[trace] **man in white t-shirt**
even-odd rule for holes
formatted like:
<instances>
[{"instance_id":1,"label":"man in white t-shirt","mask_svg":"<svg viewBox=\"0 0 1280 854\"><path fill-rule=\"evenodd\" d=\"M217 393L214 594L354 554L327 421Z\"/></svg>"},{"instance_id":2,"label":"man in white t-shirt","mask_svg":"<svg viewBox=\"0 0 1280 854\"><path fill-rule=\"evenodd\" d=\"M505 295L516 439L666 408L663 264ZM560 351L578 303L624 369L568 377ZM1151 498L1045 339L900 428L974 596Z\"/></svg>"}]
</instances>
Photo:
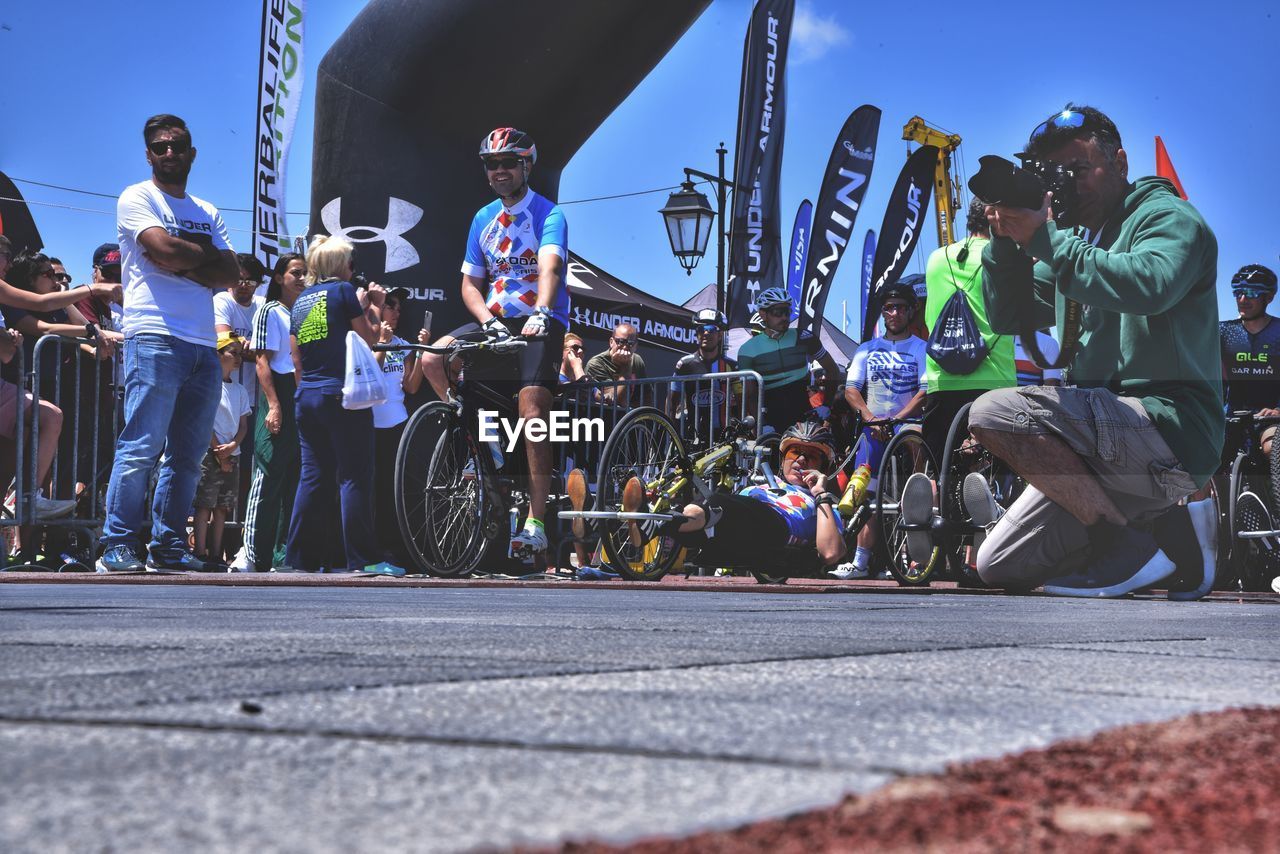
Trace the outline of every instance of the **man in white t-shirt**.
<instances>
[{"instance_id":1,"label":"man in white t-shirt","mask_svg":"<svg viewBox=\"0 0 1280 854\"><path fill-rule=\"evenodd\" d=\"M125 422L118 441L107 497L107 516L102 538L104 551L96 566L100 572L141 570L141 539L150 473L160 464L154 499L147 570L210 570L190 553L187 544L187 520L219 401L221 373L214 328L213 294L235 284L239 268L219 212L210 204L186 193L187 179L197 152L184 120L166 113L148 119L142 131L152 178L126 188L117 203L117 223L124 287L123 330L124 334Z\"/></svg>"}]
</instances>

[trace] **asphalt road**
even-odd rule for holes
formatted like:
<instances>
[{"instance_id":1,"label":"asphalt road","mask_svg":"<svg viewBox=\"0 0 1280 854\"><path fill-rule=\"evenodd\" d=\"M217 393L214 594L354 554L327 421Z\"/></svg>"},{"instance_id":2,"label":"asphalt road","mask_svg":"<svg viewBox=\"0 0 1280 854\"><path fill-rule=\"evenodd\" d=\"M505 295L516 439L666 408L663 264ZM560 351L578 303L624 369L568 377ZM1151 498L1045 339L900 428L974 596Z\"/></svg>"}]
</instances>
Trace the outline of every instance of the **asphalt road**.
<instances>
[{"instance_id":1,"label":"asphalt road","mask_svg":"<svg viewBox=\"0 0 1280 854\"><path fill-rule=\"evenodd\" d=\"M1274 602L1082 601L975 595L718 593L603 589L293 588L173 586L0 584L0 850L454 850L599 838L618 841L734 825L818 805L956 760L995 756L1123 724L1241 705L1280 704L1280 611Z\"/></svg>"}]
</instances>

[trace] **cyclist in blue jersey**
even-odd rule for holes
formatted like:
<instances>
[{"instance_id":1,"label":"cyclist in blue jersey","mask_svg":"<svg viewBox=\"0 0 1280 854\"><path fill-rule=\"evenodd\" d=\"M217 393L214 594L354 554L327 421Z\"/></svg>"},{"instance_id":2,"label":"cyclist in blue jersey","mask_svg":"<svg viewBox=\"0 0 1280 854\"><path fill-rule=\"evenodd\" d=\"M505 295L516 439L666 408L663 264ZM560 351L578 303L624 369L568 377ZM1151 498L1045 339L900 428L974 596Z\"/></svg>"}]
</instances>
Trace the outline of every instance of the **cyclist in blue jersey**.
<instances>
[{"instance_id":1,"label":"cyclist in blue jersey","mask_svg":"<svg viewBox=\"0 0 1280 854\"><path fill-rule=\"evenodd\" d=\"M835 481L829 474L835 452L829 430L813 422L802 422L786 430L781 441L781 476L776 489L754 483L735 494L714 493L706 499L683 507L684 521L667 524L675 538L687 548L702 550L700 559L712 565L760 566L777 571L786 546L812 547L825 565L835 565L845 553L843 522L836 508L838 495L831 491ZM638 506L630 502L626 494L642 495L643 485L633 477L624 491L624 506Z\"/></svg>"},{"instance_id":2,"label":"cyclist in blue jersey","mask_svg":"<svg viewBox=\"0 0 1280 854\"><path fill-rule=\"evenodd\" d=\"M514 354L491 359L479 358L467 366L468 378L485 380L487 384L510 383L520 416L528 423L547 423L569 314L569 297L564 278L568 254L567 227L561 208L528 187L528 178L538 156L533 139L523 131L508 127L493 130L482 142L479 151L489 185L499 198L479 210L471 224L462 271L461 292L463 302L475 320L435 342L442 348L459 335L481 330L498 339L522 335L528 344ZM523 529L512 539L512 547L531 552L544 552L548 546L543 520L552 467L551 448L545 439L525 438L528 459L530 510ZM441 400L449 399L449 384L442 356L424 354L421 361L424 374Z\"/></svg>"},{"instance_id":3,"label":"cyclist in blue jersey","mask_svg":"<svg viewBox=\"0 0 1280 854\"><path fill-rule=\"evenodd\" d=\"M1280 322L1266 311L1277 292L1277 275L1263 265L1246 265L1232 277L1231 286L1239 314L1238 318L1220 323L1225 398L1227 411L1250 411L1261 416L1280 416ZM1270 439L1276 428L1270 427L1263 433L1263 452L1270 453ZM1227 453L1233 454L1239 443L1226 442Z\"/></svg>"},{"instance_id":4,"label":"cyclist in blue jersey","mask_svg":"<svg viewBox=\"0 0 1280 854\"><path fill-rule=\"evenodd\" d=\"M791 300L785 288L765 289L756 299L756 305L765 327L762 333L743 343L737 354L738 370L755 370L763 379L764 426L780 433L802 420L811 407L808 396L809 362L817 360L828 376L827 399L833 399L835 389L831 385L840 372L834 360L822 345L816 333L800 334L798 328L790 328ZM749 398L749 408L754 405L754 398Z\"/></svg>"},{"instance_id":5,"label":"cyclist in blue jersey","mask_svg":"<svg viewBox=\"0 0 1280 854\"><path fill-rule=\"evenodd\" d=\"M845 398L851 409L860 415L865 425L855 459L855 466L867 465L872 473L867 489L876 489L879 468L885 447L890 435L883 426L875 426L879 420L910 418L920 414L925 398L926 342L910 332L915 313L916 297L911 285L896 283L886 289L881 302L885 334L864 343L858 347L848 369ZM876 525L866 525L860 532L852 566L843 566L836 572L845 578L866 577L876 540Z\"/></svg>"}]
</instances>

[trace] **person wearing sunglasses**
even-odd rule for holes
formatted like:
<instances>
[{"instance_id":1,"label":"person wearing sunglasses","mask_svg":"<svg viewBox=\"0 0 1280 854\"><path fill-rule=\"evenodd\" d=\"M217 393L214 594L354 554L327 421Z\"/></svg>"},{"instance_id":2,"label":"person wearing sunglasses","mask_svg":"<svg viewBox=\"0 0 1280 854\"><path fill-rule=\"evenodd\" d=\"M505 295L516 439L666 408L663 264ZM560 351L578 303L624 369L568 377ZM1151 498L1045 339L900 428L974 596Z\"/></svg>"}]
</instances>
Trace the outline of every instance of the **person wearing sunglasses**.
<instances>
[{"instance_id":1,"label":"person wearing sunglasses","mask_svg":"<svg viewBox=\"0 0 1280 854\"><path fill-rule=\"evenodd\" d=\"M569 319L570 301L565 279L568 250L567 225L561 208L529 187L528 181L538 157L533 137L517 128L499 127L484 136L478 151L486 181L498 199L479 209L471 224L462 268L461 298L474 321L440 338L435 345L446 348L458 335L482 330L497 340L520 334L527 345L510 354L478 358L467 365L467 378L484 380L488 384L508 384L521 418L547 421ZM525 552L544 553L548 544L543 521L552 468L552 454L548 441L525 441L529 470L530 511L523 529L512 539L513 547ZM423 374L441 401L449 399L450 392L444 357L423 353L420 362Z\"/></svg>"},{"instance_id":2,"label":"person wearing sunglasses","mask_svg":"<svg viewBox=\"0 0 1280 854\"><path fill-rule=\"evenodd\" d=\"M119 438L108 491L100 572L142 570L141 550L150 474L159 465L147 567L155 571L169 569L207 571L215 569L192 556L187 544L187 521L220 398L221 368L214 325L213 294L235 285L240 270L222 218L216 207L186 192L196 153L188 127L180 117L162 113L146 120L143 130L146 159L151 168L151 178L124 189L117 206L117 227L124 281L123 331L124 335L125 423Z\"/></svg>"},{"instance_id":3,"label":"person wearing sunglasses","mask_svg":"<svg viewBox=\"0 0 1280 854\"><path fill-rule=\"evenodd\" d=\"M692 419L694 434L704 436L720 427L727 417L732 397L740 397L741 383L734 380L732 389L727 379L694 384L686 382L672 382L668 402L668 413L675 417L687 416ZM724 348L724 333L728 325L726 315L717 309L708 307L695 313L693 320L698 345L696 350L681 357L675 364L673 375L681 377L695 377L738 370L737 362L726 355ZM686 405L684 391L687 387L690 391Z\"/></svg>"},{"instance_id":4,"label":"person wearing sunglasses","mask_svg":"<svg viewBox=\"0 0 1280 854\"><path fill-rule=\"evenodd\" d=\"M1067 368L1069 386L1004 389L988 392L974 403L969 416L970 433L1030 484L989 532L977 555L977 572L988 585L1023 589L1041 585L1052 595L1113 598L1148 586L1166 590L1171 599L1197 599L1212 589L1218 519L1210 499L1176 504L1205 485L1219 464L1225 431L1217 322L1217 240L1200 213L1162 177L1130 179L1128 159L1114 121L1095 108L1070 104L1033 128L1023 157L1067 167L1075 184L1074 226L1059 226L1051 216L1055 198L1048 192L1037 210L992 204L986 211L994 236L983 252L983 288L992 329L1008 335L1078 316L1079 343ZM997 515L986 488L972 478L965 483L965 505L975 522L986 525Z\"/></svg>"},{"instance_id":5,"label":"person wearing sunglasses","mask_svg":"<svg viewBox=\"0 0 1280 854\"><path fill-rule=\"evenodd\" d=\"M1263 265L1251 264L1242 267L1232 278L1230 285L1239 317L1219 323L1219 332L1224 379L1224 394L1227 412L1249 411L1263 417L1280 415L1280 323L1267 310L1277 291L1277 275ZM1262 451L1269 455L1271 439L1277 428L1271 425L1262 434ZM1226 446L1233 451L1237 445L1229 442Z\"/></svg>"},{"instance_id":6,"label":"person wearing sunglasses","mask_svg":"<svg viewBox=\"0 0 1280 854\"><path fill-rule=\"evenodd\" d=\"M785 288L774 287L763 290L756 298L756 306L765 326L764 332L743 343L737 354L739 370L755 370L763 379L763 421L765 430L781 433L804 418L809 409L808 382L811 362L817 361L825 371L827 377L826 400L834 399L834 383L840 372L831 355L825 350L816 334L800 335L799 330L791 326L792 301ZM755 407L754 384L748 384L748 409Z\"/></svg>"},{"instance_id":7,"label":"person wearing sunglasses","mask_svg":"<svg viewBox=\"0 0 1280 854\"><path fill-rule=\"evenodd\" d=\"M737 566L761 566L786 575L782 548L789 546L813 547L824 565L836 565L844 555L843 522L836 507L838 497L830 470L834 462L835 450L830 431L818 422L804 421L790 427L783 435L780 445L782 459L778 489L755 483L734 494L718 493L683 508L684 521L666 524L665 532L669 530L684 547L702 550L698 559L702 565ZM640 505L644 486L633 477L624 488L623 507Z\"/></svg>"},{"instance_id":8,"label":"person wearing sunglasses","mask_svg":"<svg viewBox=\"0 0 1280 854\"><path fill-rule=\"evenodd\" d=\"M644 359L636 352L638 343L638 330L634 325L624 322L616 325L608 343L608 349L590 358L585 367L588 378L593 382L604 383L621 380L642 379L648 376ZM623 385L604 386L598 393L598 398L608 404L628 405L631 395L631 387Z\"/></svg>"}]
</instances>

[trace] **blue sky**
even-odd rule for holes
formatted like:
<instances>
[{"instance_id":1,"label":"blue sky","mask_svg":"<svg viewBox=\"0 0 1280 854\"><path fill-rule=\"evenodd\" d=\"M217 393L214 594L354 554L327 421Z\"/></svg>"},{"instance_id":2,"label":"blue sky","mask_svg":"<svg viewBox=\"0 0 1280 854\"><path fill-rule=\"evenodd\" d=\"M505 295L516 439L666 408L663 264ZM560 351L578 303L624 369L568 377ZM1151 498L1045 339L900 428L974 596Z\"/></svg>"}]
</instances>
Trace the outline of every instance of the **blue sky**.
<instances>
[{"instance_id":1,"label":"blue sky","mask_svg":"<svg viewBox=\"0 0 1280 854\"><path fill-rule=\"evenodd\" d=\"M859 231L879 227L889 191L908 150L900 128L914 114L964 137L962 161L968 175L982 154L1016 152L1031 127L1069 100L1092 104L1111 114L1124 138L1133 176L1154 173L1154 135L1162 135L1185 187L1220 239L1220 286L1245 262L1280 267L1280 234L1273 221L1280 185L1273 149L1280 139L1280 10L1259 0L1211 6L1183 1L1079 5L988 2L977 6L799 1L788 76L788 110L782 184L783 228L787 234L800 199L816 196L835 134L852 108L868 102L884 110L876 168L858 221ZM8 83L0 99L8 119L0 148L0 168L12 177L113 194L148 175L140 139L141 123L154 112L177 112L191 124L199 151L190 190L220 206L231 229L248 229L250 196L260 4L254 0L209 4L62 2L9 4L0 11L0 48ZM575 155L562 176L561 202L678 184L684 165L714 172L716 143L733 144L742 44L751 6L747 0L715 0L666 58ZM590 261L657 295L679 303L715 277L714 256L705 260L689 279L672 258L658 211L668 194L567 205L572 247ZM308 211L315 67L364 2L313 0L307 18L306 88L289 167L289 210ZM62 257L79 282L88 277L92 248L114 237L114 215L32 205L49 251ZM28 201L113 212L114 201L18 183ZM842 298L856 307L857 260L851 257L839 271L827 309L838 322ZM931 217L910 269L917 271L936 242ZM306 228L306 214L289 220L294 234ZM232 230L233 244L248 247L248 233ZM1222 316L1234 316L1233 304L1220 296Z\"/></svg>"}]
</instances>

